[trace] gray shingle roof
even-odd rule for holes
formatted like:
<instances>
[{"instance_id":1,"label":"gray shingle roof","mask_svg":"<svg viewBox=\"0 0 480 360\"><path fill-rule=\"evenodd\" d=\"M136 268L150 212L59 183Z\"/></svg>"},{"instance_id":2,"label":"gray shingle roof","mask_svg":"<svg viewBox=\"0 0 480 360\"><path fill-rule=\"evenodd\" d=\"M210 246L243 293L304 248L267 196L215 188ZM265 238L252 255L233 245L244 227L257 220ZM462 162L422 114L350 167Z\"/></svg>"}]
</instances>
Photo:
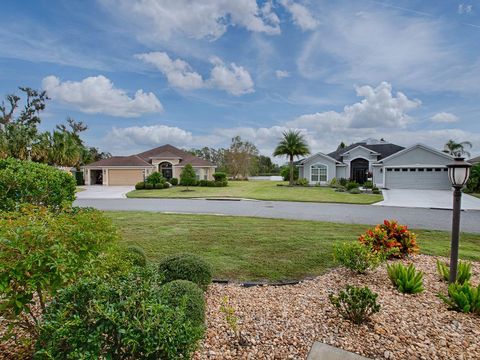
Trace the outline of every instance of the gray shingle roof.
<instances>
[{"instance_id":1,"label":"gray shingle roof","mask_svg":"<svg viewBox=\"0 0 480 360\"><path fill-rule=\"evenodd\" d=\"M404 149L404 147L397 145L389 143L379 144L370 144L359 142L360 143L355 143L348 146L342 149L337 150L328 154L327 155L337 160L338 161L342 161L342 154L357 147L357 146L361 146L380 154L377 160L380 160L389 156Z\"/></svg>"}]
</instances>

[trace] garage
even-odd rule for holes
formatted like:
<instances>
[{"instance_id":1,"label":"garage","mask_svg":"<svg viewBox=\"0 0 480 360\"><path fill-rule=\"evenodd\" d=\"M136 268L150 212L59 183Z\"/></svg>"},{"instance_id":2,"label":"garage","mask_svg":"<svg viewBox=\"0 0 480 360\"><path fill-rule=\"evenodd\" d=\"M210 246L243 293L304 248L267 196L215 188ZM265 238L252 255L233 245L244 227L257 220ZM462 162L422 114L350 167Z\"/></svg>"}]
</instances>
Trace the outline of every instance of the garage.
<instances>
[{"instance_id":1,"label":"garage","mask_svg":"<svg viewBox=\"0 0 480 360\"><path fill-rule=\"evenodd\" d=\"M445 166L429 167L428 166L422 167L410 167L403 166L399 167L384 167L385 175L385 188L390 189L406 189L439 190L449 190L451 186L448 176L448 171Z\"/></svg>"},{"instance_id":2,"label":"garage","mask_svg":"<svg viewBox=\"0 0 480 360\"><path fill-rule=\"evenodd\" d=\"M112 186L129 185L133 185L144 180L143 178L144 170L142 169L108 169L108 185Z\"/></svg>"}]
</instances>

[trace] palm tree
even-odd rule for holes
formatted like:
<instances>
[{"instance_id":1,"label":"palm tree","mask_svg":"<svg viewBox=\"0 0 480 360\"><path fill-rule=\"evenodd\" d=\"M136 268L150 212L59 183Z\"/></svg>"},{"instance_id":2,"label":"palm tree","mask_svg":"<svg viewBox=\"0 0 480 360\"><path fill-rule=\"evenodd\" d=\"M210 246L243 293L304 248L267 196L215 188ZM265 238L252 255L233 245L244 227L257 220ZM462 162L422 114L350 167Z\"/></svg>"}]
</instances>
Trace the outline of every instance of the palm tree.
<instances>
[{"instance_id":1,"label":"palm tree","mask_svg":"<svg viewBox=\"0 0 480 360\"><path fill-rule=\"evenodd\" d=\"M472 143L468 141L466 141L458 143L451 139L445 144L443 152L444 150L444 152L456 157L464 157L462 156L470 157L470 153L464 148L468 148L471 149L472 147Z\"/></svg>"},{"instance_id":2,"label":"palm tree","mask_svg":"<svg viewBox=\"0 0 480 360\"><path fill-rule=\"evenodd\" d=\"M275 156L285 156L289 159L290 173L289 185L292 186L294 181L294 157L304 156L309 154L310 150L306 141L303 135L299 131L293 130L290 130L283 132L283 137L277 146L273 154Z\"/></svg>"}]
</instances>

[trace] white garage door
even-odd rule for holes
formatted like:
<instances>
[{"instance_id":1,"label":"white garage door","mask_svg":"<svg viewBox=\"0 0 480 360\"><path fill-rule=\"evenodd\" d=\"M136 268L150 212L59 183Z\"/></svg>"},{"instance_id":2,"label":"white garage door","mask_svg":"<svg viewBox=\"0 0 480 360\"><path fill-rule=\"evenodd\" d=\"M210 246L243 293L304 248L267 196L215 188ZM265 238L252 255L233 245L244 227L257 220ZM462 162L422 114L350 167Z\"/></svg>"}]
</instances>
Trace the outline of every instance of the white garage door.
<instances>
[{"instance_id":1,"label":"white garage door","mask_svg":"<svg viewBox=\"0 0 480 360\"><path fill-rule=\"evenodd\" d=\"M403 167L384 168L385 174L385 187L388 189L419 189L442 190L447 190L452 187L448 178L448 172L446 168L420 167L407 168Z\"/></svg>"}]
</instances>

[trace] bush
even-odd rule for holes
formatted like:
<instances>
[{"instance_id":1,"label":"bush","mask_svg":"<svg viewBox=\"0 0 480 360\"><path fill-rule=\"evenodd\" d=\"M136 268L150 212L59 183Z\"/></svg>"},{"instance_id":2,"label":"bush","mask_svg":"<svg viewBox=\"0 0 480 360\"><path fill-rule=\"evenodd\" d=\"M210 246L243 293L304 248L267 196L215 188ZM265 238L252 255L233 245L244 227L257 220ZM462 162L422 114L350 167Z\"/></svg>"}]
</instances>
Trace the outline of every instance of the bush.
<instances>
[{"instance_id":1,"label":"bush","mask_svg":"<svg viewBox=\"0 0 480 360\"><path fill-rule=\"evenodd\" d=\"M145 188L145 183L143 182L139 182L135 185L135 189L138 190L146 189Z\"/></svg>"},{"instance_id":2,"label":"bush","mask_svg":"<svg viewBox=\"0 0 480 360\"><path fill-rule=\"evenodd\" d=\"M175 280L188 280L193 282L205 289L211 282L212 278L212 269L210 265L201 258L192 254L176 254L178 255L169 256L161 260L159 264L159 272L164 275L166 283Z\"/></svg>"},{"instance_id":3,"label":"bush","mask_svg":"<svg viewBox=\"0 0 480 360\"><path fill-rule=\"evenodd\" d=\"M360 185L360 184L356 183L358 182L352 181L348 181L350 182L347 182L345 186L347 190L358 189Z\"/></svg>"},{"instance_id":4,"label":"bush","mask_svg":"<svg viewBox=\"0 0 480 360\"><path fill-rule=\"evenodd\" d=\"M378 188L374 188L373 190L372 188L372 193L375 194L381 194L381 192Z\"/></svg>"},{"instance_id":5,"label":"bush","mask_svg":"<svg viewBox=\"0 0 480 360\"><path fill-rule=\"evenodd\" d=\"M84 278L61 292L57 298L50 304L44 317L36 347L36 358L62 359L189 359L196 347L197 341L203 336L204 327L196 324L190 319L186 304L180 303L175 308L165 303L160 296L162 278L148 267L143 269L139 268L133 273L127 276L107 279Z\"/></svg>"},{"instance_id":6,"label":"bush","mask_svg":"<svg viewBox=\"0 0 480 360\"><path fill-rule=\"evenodd\" d=\"M153 185L154 189L164 189L164 183L158 183Z\"/></svg>"},{"instance_id":7,"label":"bush","mask_svg":"<svg viewBox=\"0 0 480 360\"><path fill-rule=\"evenodd\" d=\"M338 182L340 185L345 187L347 185L348 181L346 178L340 178Z\"/></svg>"},{"instance_id":8,"label":"bush","mask_svg":"<svg viewBox=\"0 0 480 360\"><path fill-rule=\"evenodd\" d=\"M347 285L345 289L339 292L337 296L330 294L329 297L330 302L335 306L340 315L356 324L360 324L369 320L372 315L380 310L380 305L375 302L379 294L374 293L367 287L361 288L353 286Z\"/></svg>"},{"instance_id":9,"label":"bush","mask_svg":"<svg viewBox=\"0 0 480 360\"><path fill-rule=\"evenodd\" d=\"M463 262L464 261L459 261L457 269L457 273L456 282L460 284L468 283L470 281L472 274L472 268L471 263ZM449 281L450 274L450 270L448 265L440 261L438 259L436 263L437 267L437 271L441 278L445 281Z\"/></svg>"},{"instance_id":10,"label":"bush","mask_svg":"<svg viewBox=\"0 0 480 360\"><path fill-rule=\"evenodd\" d=\"M149 190L154 189L154 185L150 183L145 183L145 189Z\"/></svg>"},{"instance_id":11,"label":"bush","mask_svg":"<svg viewBox=\"0 0 480 360\"><path fill-rule=\"evenodd\" d=\"M369 270L373 270L380 264L382 260L380 255L372 252L370 249L363 245L355 242L349 242L338 245L334 245L334 258L336 262L357 273L364 274Z\"/></svg>"},{"instance_id":12,"label":"bush","mask_svg":"<svg viewBox=\"0 0 480 360\"><path fill-rule=\"evenodd\" d=\"M284 181L289 181L290 179L290 168L287 164L286 166L282 166L280 172L280 177L281 175ZM299 169L298 167L294 167L294 177L293 175L294 181L298 179L299 177Z\"/></svg>"},{"instance_id":13,"label":"bush","mask_svg":"<svg viewBox=\"0 0 480 360\"><path fill-rule=\"evenodd\" d=\"M171 184L169 182L165 182L163 185L163 189L167 189L171 187Z\"/></svg>"},{"instance_id":14,"label":"bush","mask_svg":"<svg viewBox=\"0 0 480 360\"><path fill-rule=\"evenodd\" d=\"M227 180L227 176L225 172L215 172L213 175L214 180L217 181L223 181Z\"/></svg>"},{"instance_id":15,"label":"bush","mask_svg":"<svg viewBox=\"0 0 480 360\"><path fill-rule=\"evenodd\" d=\"M84 176L82 171L75 171L74 173L76 184L77 186L81 186L85 185Z\"/></svg>"},{"instance_id":16,"label":"bush","mask_svg":"<svg viewBox=\"0 0 480 360\"><path fill-rule=\"evenodd\" d=\"M363 187L366 189L372 189L374 186L373 182L369 180L367 181L363 184Z\"/></svg>"},{"instance_id":17,"label":"bush","mask_svg":"<svg viewBox=\"0 0 480 360\"><path fill-rule=\"evenodd\" d=\"M147 259L146 255L142 247L131 245L133 246L128 246L126 249L126 256L129 260L130 258L131 263L135 266L145 267L147 264Z\"/></svg>"},{"instance_id":18,"label":"bush","mask_svg":"<svg viewBox=\"0 0 480 360\"><path fill-rule=\"evenodd\" d=\"M407 267L400 263L395 264L387 265L387 272L390 279L394 286L402 293L415 294L424 291L423 284L423 273L420 271L416 271L416 270L413 264L411 264Z\"/></svg>"},{"instance_id":19,"label":"bush","mask_svg":"<svg viewBox=\"0 0 480 360\"><path fill-rule=\"evenodd\" d=\"M204 180L200 180L198 183L198 185L202 187L211 186L213 185L213 181ZM212 185L209 184L212 183Z\"/></svg>"},{"instance_id":20,"label":"bush","mask_svg":"<svg viewBox=\"0 0 480 360\"><path fill-rule=\"evenodd\" d=\"M182 170L180 176L180 185L187 186L196 186L197 184L196 174L191 164L186 164Z\"/></svg>"},{"instance_id":21,"label":"bush","mask_svg":"<svg viewBox=\"0 0 480 360\"><path fill-rule=\"evenodd\" d=\"M340 185L336 187L335 190L337 192L346 192L346 188L343 186Z\"/></svg>"},{"instance_id":22,"label":"bush","mask_svg":"<svg viewBox=\"0 0 480 360\"><path fill-rule=\"evenodd\" d=\"M437 295L449 306L450 309L466 313L472 313L480 315L480 284L476 288L468 283L460 284L454 283L449 285L448 290L448 297L441 294Z\"/></svg>"},{"instance_id":23,"label":"bush","mask_svg":"<svg viewBox=\"0 0 480 360\"><path fill-rule=\"evenodd\" d=\"M339 184L338 180L336 180L338 179L334 177L329 183L329 186L333 188L336 188Z\"/></svg>"},{"instance_id":24,"label":"bush","mask_svg":"<svg viewBox=\"0 0 480 360\"><path fill-rule=\"evenodd\" d=\"M176 186L178 185L178 179L176 178L171 178L169 182L170 182L171 185Z\"/></svg>"},{"instance_id":25,"label":"bush","mask_svg":"<svg viewBox=\"0 0 480 360\"><path fill-rule=\"evenodd\" d=\"M40 206L45 206L55 210L61 209L62 207L71 206L75 199L76 183L75 179L71 174L47 165L26 161L22 161L10 158L5 160L0 159L0 210L8 211L17 210L22 204L27 203Z\"/></svg>"},{"instance_id":26,"label":"bush","mask_svg":"<svg viewBox=\"0 0 480 360\"><path fill-rule=\"evenodd\" d=\"M34 295L38 297L42 312L45 308L45 300L55 295L57 291L82 275L107 245L117 238L116 232L110 220L97 210L75 208L65 212L53 213L44 208L28 206L16 212L0 212L0 294L0 307L2 315L14 319L20 319L19 315L31 312L31 307L35 304Z\"/></svg>"},{"instance_id":27,"label":"bush","mask_svg":"<svg viewBox=\"0 0 480 360\"><path fill-rule=\"evenodd\" d=\"M408 227L404 225L399 225L397 221L391 220L392 221L384 220L384 224L378 224L375 228L367 230L365 234L361 235L359 239L360 243L366 245L374 251L384 253L389 257L404 257L410 254L416 254L419 250L416 241L416 235L408 230Z\"/></svg>"},{"instance_id":28,"label":"bush","mask_svg":"<svg viewBox=\"0 0 480 360\"><path fill-rule=\"evenodd\" d=\"M226 180L222 180L224 181L215 181L213 182L213 186L218 187L224 187L228 186L228 181Z\"/></svg>"},{"instance_id":29,"label":"bush","mask_svg":"<svg viewBox=\"0 0 480 360\"><path fill-rule=\"evenodd\" d=\"M308 186L309 184L308 180L305 178L301 178L296 181L296 185L301 186Z\"/></svg>"},{"instance_id":30,"label":"bush","mask_svg":"<svg viewBox=\"0 0 480 360\"><path fill-rule=\"evenodd\" d=\"M356 188L353 188L349 190L349 193L352 194L360 194L362 193L360 189Z\"/></svg>"},{"instance_id":31,"label":"bush","mask_svg":"<svg viewBox=\"0 0 480 360\"><path fill-rule=\"evenodd\" d=\"M155 185L159 184L163 184L167 181L166 180L162 175L160 172L152 172L146 179L146 183L154 185L154 187L154 188L158 188ZM161 188L160 186L159 188Z\"/></svg>"},{"instance_id":32,"label":"bush","mask_svg":"<svg viewBox=\"0 0 480 360\"><path fill-rule=\"evenodd\" d=\"M196 325L203 325L205 321L205 304L203 291L199 286L192 282L187 280L174 280L163 285L160 290L162 302L174 308L176 308L184 306L187 317Z\"/></svg>"}]
</instances>

